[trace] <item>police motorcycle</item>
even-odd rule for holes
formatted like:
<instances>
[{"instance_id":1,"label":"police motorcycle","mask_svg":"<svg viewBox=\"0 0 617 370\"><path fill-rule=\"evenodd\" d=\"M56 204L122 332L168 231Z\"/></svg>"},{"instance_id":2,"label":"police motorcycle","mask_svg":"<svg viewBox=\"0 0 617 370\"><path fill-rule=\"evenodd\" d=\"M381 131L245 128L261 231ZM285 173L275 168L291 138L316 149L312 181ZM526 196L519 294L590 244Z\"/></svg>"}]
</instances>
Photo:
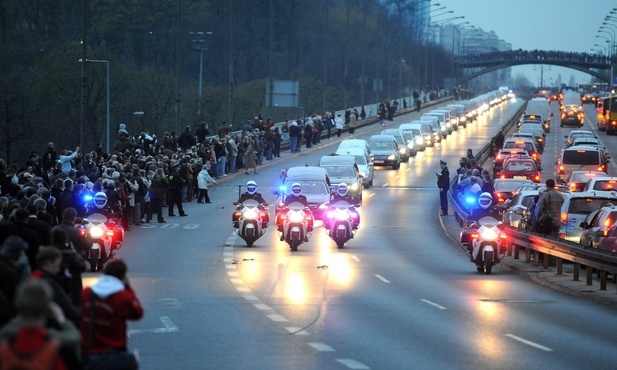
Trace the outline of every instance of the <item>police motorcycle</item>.
<instances>
[{"instance_id":1,"label":"police motorcycle","mask_svg":"<svg viewBox=\"0 0 617 370\"><path fill-rule=\"evenodd\" d=\"M354 237L359 224L359 215L355 208L355 204L351 202L351 197L347 197L348 189L347 185L343 183L338 186L335 195L328 204L322 205L327 209L323 220L325 229L327 234L336 244L339 249L343 248L345 243Z\"/></svg>"},{"instance_id":2,"label":"police motorcycle","mask_svg":"<svg viewBox=\"0 0 617 370\"><path fill-rule=\"evenodd\" d=\"M100 271L107 260L113 258L119 248L123 245L124 235L124 229L121 225L120 220L120 216L112 211L107 205L107 195L103 192L97 192L92 199L86 198L86 203L88 208L87 215L76 225L79 229L80 235L91 239L92 243L90 250L82 252L84 260L89 262L91 272Z\"/></svg>"},{"instance_id":3,"label":"police motorcycle","mask_svg":"<svg viewBox=\"0 0 617 370\"><path fill-rule=\"evenodd\" d=\"M300 201L290 200L286 198L283 207L277 212L276 219L277 228L281 241L285 241L289 246L292 251L297 251L299 245L305 242L308 242L309 238L312 234L314 218L312 213L308 206ZM292 193L297 196L301 196L301 184L294 183L291 189Z\"/></svg>"},{"instance_id":4,"label":"police motorcycle","mask_svg":"<svg viewBox=\"0 0 617 370\"><path fill-rule=\"evenodd\" d=\"M249 248L265 233L268 225L269 217L267 207L268 203L261 203L254 199L246 199L242 200L240 193L242 185L238 185L239 199L243 201L233 203L236 207L232 220L235 231L247 244ZM247 185L247 192L254 194L256 189L256 185L252 180Z\"/></svg>"},{"instance_id":5,"label":"police motorcycle","mask_svg":"<svg viewBox=\"0 0 617 370\"><path fill-rule=\"evenodd\" d=\"M493 266L501 260L505 255L505 242L507 238L506 234L502 229L502 222L497 220L491 213L495 208L491 209L492 197L489 193L482 193L478 199L478 202L481 209L478 213L482 216L476 221L473 221L468 228L462 230L460 236L460 241L461 247L467 251L471 262L475 263L478 272L486 274L491 274Z\"/></svg>"}]
</instances>

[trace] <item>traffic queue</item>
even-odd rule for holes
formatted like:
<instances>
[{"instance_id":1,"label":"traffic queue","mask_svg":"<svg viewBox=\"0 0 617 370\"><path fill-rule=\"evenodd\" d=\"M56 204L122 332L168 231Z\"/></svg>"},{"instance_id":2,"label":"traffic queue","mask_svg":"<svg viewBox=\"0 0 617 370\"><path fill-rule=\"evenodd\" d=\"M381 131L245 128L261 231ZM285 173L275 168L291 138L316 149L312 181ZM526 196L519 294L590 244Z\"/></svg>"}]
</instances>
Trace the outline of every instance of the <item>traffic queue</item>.
<instances>
[{"instance_id":1,"label":"traffic queue","mask_svg":"<svg viewBox=\"0 0 617 370\"><path fill-rule=\"evenodd\" d=\"M611 158L610 154L591 130L573 129L564 138L564 145L559 154L556 163L556 183L555 188L563 197L559 215L555 215L559 222L554 226L558 238L610 253L617 253L617 177L608 176L608 164ZM505 141L504 147L496 154L493 163L495 198L496 205L501 209L503 223L512 227L533 232L543 232L543 223L540 217L542 211L538 200L547 189L542 177L540 164L543 147L538 143L545 142L545 137L537 136L519 135L523 129L528 132L532 131L529 127L535 124L541 126L542 120L523 115L519 124L519 131ZM576 109L582 113L584 107L580 106Z\"/></svg>"},{"instance_id":2,"label":"traffic queue","mask_svg":"<svg viewBox=\"0 0 617 370\"><path fill-rule=\"evenodd\" d=\"M314 220L321 220L327 235L341 248L352 239L359 229L361 216L359 211L363 198L363 189L368 189L373 185L375 169L380 167L398 170L401 164L407 162L419 152L436 145L461 127L465 127L491 108L512 98L511 91L494 91L469 100L457 102L428 111L418 118L395 128L384 128L380 133L370 136L367 140L354 138L343 140L333 154L321 157L316 166L297 166L280 171L281 187L273 192L277 197L274 206L275 212L274 223L281 242L287 242L291 251L297 251L300 245L308 241L314 231ZM270 217L267 211L267 205L261 194L257 193L255 181L249 181L245 187L247 192L240 193L232 218L234 230L249 247L267 231Z\"/></svg>"}]
</instances>

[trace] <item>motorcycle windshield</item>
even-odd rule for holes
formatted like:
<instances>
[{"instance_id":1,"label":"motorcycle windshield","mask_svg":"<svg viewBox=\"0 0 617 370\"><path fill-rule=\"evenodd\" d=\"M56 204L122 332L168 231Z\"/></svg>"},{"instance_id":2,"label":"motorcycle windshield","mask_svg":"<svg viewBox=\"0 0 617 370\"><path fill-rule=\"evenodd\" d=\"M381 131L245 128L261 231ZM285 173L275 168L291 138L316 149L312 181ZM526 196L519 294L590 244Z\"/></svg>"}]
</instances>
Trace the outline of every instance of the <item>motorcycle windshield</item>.
<instances>
[{"instance_id":1,"label":"motorcycle windshield","mask_svg":"<svg viewBox=\"0 0 617 370\"><path fill-rule=\"evenodd\" d=\"M100 224L105 222L109 219L103 214L99 213L94 213L92 214L87 216L87 220L92 223L95 224Z\"/></svg>"},{"instance_id":2,"label":"motorcycle windshield","mask_svg":"<svg viewBox=\"0 0 617 370\"><path fill-rule=\"evenodd\" d=\"M488 227L498 226L499 221L494 218L489 216L487 216L480 218L477 222L483 226Z\"/></svg>"},{"instance_id":3,"label":"motorcycle windshield","mask_svg":"<svg viewBox=\"0 0 617 370\"><path fill-rule=\"evenodd\" d=\"M335 208L340 210L344 210L350 208L351 206L351 204L349 202L340 200L332 204L331 206Z\"/></svg>"},{"instance_id":4,"label":"motorcycle windshield","mask_svg":"<svg viewBox=\"0 0 617 370\"><path fill-rule=\"evenodd\" d=\"M259 206L259 202L253 199L246 199L242 204L243 207L252 208L256 208Z\"/></svg>"},{"instance_id":5,"label":"motorcycle windshield","mask_svg":"<svg viewBox=\"0 0 617 370\"><path fill-rule=\"evenodd\" d=\"M305 205L299 202L292 202L286 207L289 208L291 210L298 211L303 210L305 209Z\"/></svg>"}]
</instances>

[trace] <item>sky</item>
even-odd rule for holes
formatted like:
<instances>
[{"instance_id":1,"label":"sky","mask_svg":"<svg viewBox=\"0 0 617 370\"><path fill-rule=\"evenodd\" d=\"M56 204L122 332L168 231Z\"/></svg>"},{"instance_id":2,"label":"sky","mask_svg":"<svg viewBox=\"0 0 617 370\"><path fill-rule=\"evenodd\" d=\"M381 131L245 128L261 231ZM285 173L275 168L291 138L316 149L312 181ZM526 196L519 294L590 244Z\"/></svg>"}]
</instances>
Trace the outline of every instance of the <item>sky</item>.
<instances>
[{"instance_id":1,"label":"sky","mask_svg":"<svg viewBox=\"0 0 617 370\"><path fill-rule=\"evenodd\" d=\"M600 49L593 44L608 45L605 39L595 37L600 35L611 39L610 32L617 32L617 21L612 21L615 26L598 34L606 15L617 6L617 1L613 0L452 0L432 0L433 4L437 3L448 8L441 11L435 11L436 14L449 10L455 11L447 16L466 16L456 22L471 22L463 27L474 26L488 32L493 31L500 38L512 44L512 50L552 50L595 53L591 49ZM543 66L544 85L548 86L561 74L562 82L568 83L573 74L577 83L589 83L591 76L571 69L553 66ZM525 74L532 83L539 85L541 70L540 65L512 67L512 78L519 74ZM434 19L438 20L445 17L441 16Z\"/></svg>"}]
</instances>

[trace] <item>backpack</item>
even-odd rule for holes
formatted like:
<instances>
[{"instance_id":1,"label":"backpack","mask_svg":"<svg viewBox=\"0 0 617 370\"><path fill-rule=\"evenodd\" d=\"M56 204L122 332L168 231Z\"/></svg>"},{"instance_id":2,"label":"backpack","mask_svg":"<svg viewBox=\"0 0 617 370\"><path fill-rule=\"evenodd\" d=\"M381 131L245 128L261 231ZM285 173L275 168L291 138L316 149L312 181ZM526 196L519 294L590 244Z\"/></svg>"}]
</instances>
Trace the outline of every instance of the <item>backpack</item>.
<instances>
[{"instance_id":1,"label":"backpack","mask_svg":"<svg viewBox=\"0 0 617 370\"><path fill-rule=\"evenodd\" d=\"M141 181L138 181L139 189L138 188L138 193L140 196L140 197L144 198L147 196L148 192L148 188L146 184L144 182L142 178Z\"/></svg>"},{"instance_id":2,"label":"backpack","mask_svg":"<svg viewBox=\"0 0 617 370\"><path fill-rule=\"evenodd\" d=\"M23 354L17 353L13 350L10 342L4 340L0 345L0 369L5 370L27 370L32 369L43 370L52 369L55 364L55 360L58 355L59 345L58 340L48 340L37 352L30 354Z\"/></svg>"}]
</instances>

